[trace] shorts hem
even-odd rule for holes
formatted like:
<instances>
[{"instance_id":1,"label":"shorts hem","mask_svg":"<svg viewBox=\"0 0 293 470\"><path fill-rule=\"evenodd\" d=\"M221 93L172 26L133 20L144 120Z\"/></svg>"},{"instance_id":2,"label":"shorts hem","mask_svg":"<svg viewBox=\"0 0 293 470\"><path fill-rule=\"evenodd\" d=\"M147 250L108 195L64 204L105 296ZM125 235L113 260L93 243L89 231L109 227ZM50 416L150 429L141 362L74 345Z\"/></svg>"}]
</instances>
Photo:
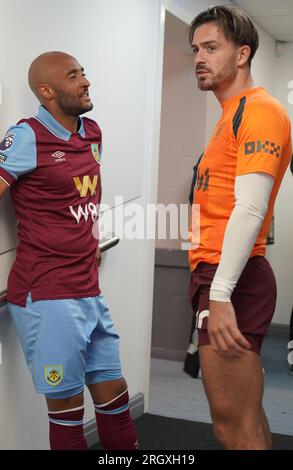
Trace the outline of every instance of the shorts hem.
<instances>
[{"instance_id":1,"label":"shorts hem","mask_svg":"<svg viewBox=\"0 0 293 470\"><path fill-rule=\"evenodd\" d=\"M86 380L85 385L93 385L97 383L99 383L118 380L119 379L123 377L123 374L120 374L119 376L112 378L102 379L100 380L96 379L92 381L87 381Z\"/></svg>"},{"instance_id":2,"label":"shorts hem","mask_svg":"<svg viewBox=\"0 0 293 470\"><path fill-rule=\"evenodd\" d=\"M64 392L78 389L83 387L84 389L85 382L81 382L80 384L69 385L69 386L63 388L59 388L58 386L50 388L51 389L43 389L35 387L37 393L42 394L52 394L56 393L56 394Z\"/></svg>"},{"instance_id":3,"label":"shorts hem","mask_svg":"<svg viewBox=\"0 0 293 470\"><path fill-rule=\"evenodd\" d=\"M92 385L98 383L117 380L123 377L123 374L120 366L115 368L112 368L102 369L91 371L86 373L85 380L85 384L88 385Z\"/></svg>"}]
</instances>

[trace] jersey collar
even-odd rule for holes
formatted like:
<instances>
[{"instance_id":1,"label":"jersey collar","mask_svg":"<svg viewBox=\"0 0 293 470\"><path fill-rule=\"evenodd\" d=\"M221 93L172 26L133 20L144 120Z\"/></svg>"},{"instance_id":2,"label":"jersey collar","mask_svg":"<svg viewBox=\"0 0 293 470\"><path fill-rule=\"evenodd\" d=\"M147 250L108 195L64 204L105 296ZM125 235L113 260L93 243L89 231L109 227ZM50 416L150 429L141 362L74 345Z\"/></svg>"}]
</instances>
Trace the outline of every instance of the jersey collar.
<instances>
[{"instance_id":1,"label":"jersey collar","mask_svg":"<svg viewBox=\"0 0 293 470\"><path fill-rule=\"evenodd\" d=\"M232 102L239 102L239 101L242 97L246 96L246 97L252 94L262 92L266 92L266 90L262 87L252 87L242 91L241 93L233 96L227 99L223 102L221 104L222 109L224 110L230 106Z\"/></svg>"},{"instance_id":2,"label":"jersey collar","mask_svg":"<svg viewBox=\"0 0 293 470\"><path fill-rule=\"evenodd\" d=\"M39 111L35 118L40 122L54 135L68 142L72 134L66 129L49 113L45 107L41 105L39 108ZM85 133L83 119L79 116L79 127L77 133L84 137L85 137Z\"/></svg>"}]
</instances>

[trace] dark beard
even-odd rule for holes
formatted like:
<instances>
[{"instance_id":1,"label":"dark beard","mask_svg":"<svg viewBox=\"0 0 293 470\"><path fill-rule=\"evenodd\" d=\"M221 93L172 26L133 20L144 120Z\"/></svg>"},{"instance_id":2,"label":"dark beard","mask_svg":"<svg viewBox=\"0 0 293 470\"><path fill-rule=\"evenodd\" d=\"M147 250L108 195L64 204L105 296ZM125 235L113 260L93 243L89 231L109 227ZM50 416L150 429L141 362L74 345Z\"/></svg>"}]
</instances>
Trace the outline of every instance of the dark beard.
<instances>
[{"instance_id":1,"label":"dark beard","mask_svg":"<svg viewBox=\"0 0 293 470\"><path fill-rule=\"evenodd\" d=\"M93 105L90 101L87 105L86 103L83 107L75 98L73 98L68 94L64 92L58 90L57 93L58 104L60 108L66 116L72 116L77 117L83 114L92 110L93 109Z\"/></svg>"}]
</instances>

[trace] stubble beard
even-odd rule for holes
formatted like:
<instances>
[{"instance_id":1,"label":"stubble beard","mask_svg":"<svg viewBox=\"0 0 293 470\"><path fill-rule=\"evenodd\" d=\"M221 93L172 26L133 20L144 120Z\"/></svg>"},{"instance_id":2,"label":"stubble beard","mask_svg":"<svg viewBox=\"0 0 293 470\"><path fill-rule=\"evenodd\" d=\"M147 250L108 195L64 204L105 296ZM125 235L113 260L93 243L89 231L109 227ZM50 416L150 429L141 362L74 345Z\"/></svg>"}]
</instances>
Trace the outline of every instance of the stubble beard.
<instances>
[{"instance_id":1,"label":"stubble beard","mask_svg":"<svg viewBox=\"0 0 293 470\"><path fill-rule=\"evenodd\" d=\"M220 72L215 75L210 72L210 76L203 78L197 77L198 83L198 88L202 91L215 91L222 85L226 83L232 82L235 78L237 74L237 69L236 65L232 59L228 62L227 62Z\"/></svg>"},{"instance_id":2,"label":"stubble beard","mask_svg":"<svg viewBox=\"0 0 293 470\"><path fill-rule=\"evenodd\" d=\"M93 103L90 101L88 104L82 105L79 100L66 93L58 91L58 104L60 108L66 116L72 116L77 117L92 110L93 108Z\"/></svg>"}]
</instances>

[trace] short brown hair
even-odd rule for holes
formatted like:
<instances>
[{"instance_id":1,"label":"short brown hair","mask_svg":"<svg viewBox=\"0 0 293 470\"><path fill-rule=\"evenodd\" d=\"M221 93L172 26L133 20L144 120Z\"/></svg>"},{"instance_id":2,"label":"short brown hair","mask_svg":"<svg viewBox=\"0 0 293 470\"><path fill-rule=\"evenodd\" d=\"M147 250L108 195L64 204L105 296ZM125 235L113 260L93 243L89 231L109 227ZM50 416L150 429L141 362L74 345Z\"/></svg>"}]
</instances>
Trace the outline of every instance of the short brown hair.
<instances>
[{"instance_id":1,"label":"short brown hair","mask_svg":"<svg viewBox=\"0 0 293 470\"><path fill-rule=\"evenodd\" d=\"M243 10L238 7L230 5L221 5L219 6L211 7L196 16L189 27L188 32L189 43L192 45L194 33L197 28L206 23L212 22L216 22L222 30L227 40L231 41L235 44L240 46L247 45L250 47L251 51L248 61L249 68L259 44L259 36L257 30L249 16Z\"/></svg>"}]
</instances>

